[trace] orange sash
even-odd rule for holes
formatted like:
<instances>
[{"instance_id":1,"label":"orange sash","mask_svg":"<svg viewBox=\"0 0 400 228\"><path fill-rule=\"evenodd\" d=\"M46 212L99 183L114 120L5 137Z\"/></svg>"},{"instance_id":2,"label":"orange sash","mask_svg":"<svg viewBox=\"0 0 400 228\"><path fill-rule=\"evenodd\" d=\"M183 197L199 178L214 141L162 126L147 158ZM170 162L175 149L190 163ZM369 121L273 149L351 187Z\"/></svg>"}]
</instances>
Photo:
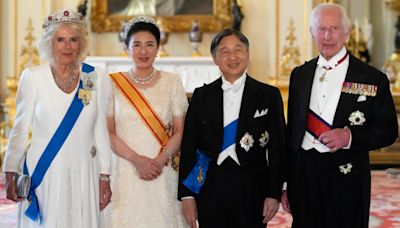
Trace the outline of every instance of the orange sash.
<instances>
[{"instance_id":1,"label":"orange sash","mask_svg":"<svg viewBox=\"0 0 400 228\"><path fill-rule=\"evenodd\" d=\"M166 146L170 137L167 133L167 130L165 126L162 121L157 114L152 108L148 102L145 98L135 86L131 82L126 76L120 72L116 73L110 74L110 76L114 82L115 85L119 88L122 93L127 99L132 106L133 106L144 121L150 130L158 141L161 146Z\"/></svg>"}]
</instances>

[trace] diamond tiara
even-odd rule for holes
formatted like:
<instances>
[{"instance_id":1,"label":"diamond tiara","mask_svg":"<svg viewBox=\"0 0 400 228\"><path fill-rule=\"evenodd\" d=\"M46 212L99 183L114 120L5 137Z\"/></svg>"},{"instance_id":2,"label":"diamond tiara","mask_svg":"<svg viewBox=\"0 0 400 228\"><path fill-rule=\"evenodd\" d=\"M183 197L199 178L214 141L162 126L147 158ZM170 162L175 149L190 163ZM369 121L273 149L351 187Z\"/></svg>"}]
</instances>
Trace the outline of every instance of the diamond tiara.
<instances>
[{"instance_id":1,"label":"diamond tiara","mask_svg":"<svg viewBox=\"0 0 400 228\"><path fill-rule=\"evenodd\" d=\"M129 21L124 25L123 34L123 39L126 40L129 32L133 26L135 24L140 22L145 23L153 24L154 25L159 29L159 27L153 18L145 16L137 16Z\"/></svg>"},{"instance_id":2,"label":"diamond tiara","mask_svg":"<svg viewBox=\"0 0 400 228\"><path fill-rule=\"evenodd\" d=\"M43 29L46 29L55 24L62 23L75 23L80 24L86 26L86 23L83 16L81 14L69 9L65 9L63 10L58 10L56 11L52 14L48 16L43 25Z\"/></svg>"}]
</instances>

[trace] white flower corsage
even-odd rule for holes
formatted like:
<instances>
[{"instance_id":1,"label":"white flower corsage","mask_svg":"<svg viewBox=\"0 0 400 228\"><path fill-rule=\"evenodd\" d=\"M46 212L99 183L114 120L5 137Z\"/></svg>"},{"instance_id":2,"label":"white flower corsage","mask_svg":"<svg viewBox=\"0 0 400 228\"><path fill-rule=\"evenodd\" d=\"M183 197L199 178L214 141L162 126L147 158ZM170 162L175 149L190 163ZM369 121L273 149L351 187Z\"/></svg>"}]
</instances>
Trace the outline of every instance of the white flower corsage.
<instances>
[{"instance_id":1,"label":"white flower corsage","mask_svg":"<svg viewBox=\"0 0 400 228\"><path fill-rule=\"evenodd\" d=\"M352 168L353 167L351 163L347 163L347 164L339 166L339 168L340 172L344 174L345 175L348 173L350 173Z\"/></svg>"},{"instance_id":2,"label":"white flower corsage","mask_svg":"<svg viewBox=\"0 0 400 228\"><path fill-rule=\"evenodd\" d=\"M252 146L253 146L254 140L252 136L253 135L250 135L247 131L244 136L243 136L240 141L240 145L247 153Z\"/></svg>"},{"instance_id":3,"label":"white flower corsage","mask_svg":"<svg viewBox=\"0 0 400 228\"><path fill-rule=\"evenodd\" d=\"M359 110L352 112L349 117L348 120L350 121L350 125L363 125L363 124L366 120L364 116L364 113L359 111Z\"/></svg>"},{"instance_id":4,"label":"white flower corsage","mask_svg":"<svg viewBox=\"0 0 400 228\"><path fill-rule=\"evenodd\" d=\"M261 134L261 136L259 140L260 144L260 145L262 148L266 146L269 140L269 135L268 131L265 130L265 132Z\"/></svg>"}]
</instances>

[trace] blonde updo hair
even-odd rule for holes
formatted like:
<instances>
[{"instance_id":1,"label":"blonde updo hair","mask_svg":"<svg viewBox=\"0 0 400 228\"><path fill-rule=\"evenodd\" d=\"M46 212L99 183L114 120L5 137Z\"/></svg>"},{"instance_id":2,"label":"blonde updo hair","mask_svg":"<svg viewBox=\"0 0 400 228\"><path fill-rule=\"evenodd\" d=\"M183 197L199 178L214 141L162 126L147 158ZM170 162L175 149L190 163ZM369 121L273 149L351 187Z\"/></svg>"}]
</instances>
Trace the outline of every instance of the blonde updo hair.
<instances>
[{"instance_id":1,"label":"blonde updo hair","mask_svg":"<svg viewBox=\"0 0 400 228\"><path fill-rule=\"evenodd\" d=\"M80 43L80 47L78 56L75 64L81 64L88 54L88 32L87 27L81 24L73 23L58 23L53 25L52 25L45 29L42 34L38 42L38 50L41 58L50 63L54 63L54 56L52 44L52 40L57 31L62 27L72 31L73 34L79 37Z\"/></svg>"}]
</instances>

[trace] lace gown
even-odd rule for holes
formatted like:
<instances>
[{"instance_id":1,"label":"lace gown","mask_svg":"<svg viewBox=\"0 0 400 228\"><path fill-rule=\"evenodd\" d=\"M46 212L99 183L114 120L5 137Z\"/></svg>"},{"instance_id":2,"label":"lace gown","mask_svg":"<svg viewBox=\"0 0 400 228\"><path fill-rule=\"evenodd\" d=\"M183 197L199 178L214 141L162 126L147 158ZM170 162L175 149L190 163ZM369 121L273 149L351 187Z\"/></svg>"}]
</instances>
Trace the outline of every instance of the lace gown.
<instances>
[{"instance_id":1,"label":"lace gown","mask_svg":"<svg viewBox=\"0 0 400 228\"><path fill-rule=\"evenodd\" d=\"M113 194L112 199L108 213L107 227L163 228L173 228L186 227L181 210L181 205L177 198L178 172L169 166L164 166L161 175L154 180L148 181L141 180L133 164L121 157L114 155L114 167L111 185ZM120 90L113 85L113 97L109 111L109 115L114 117L116 134L131 148L139 154L152 158L156 157L160 150L160 146L146 125L138 114L120 91ZM179 77L173 73L161 72L161 76L157 80L153 86L145 89L140 89L142 93L155 111L166 125L172 126L172 116L183 116L186 112L188 104L184 89Z\"/></svg>"}]
</instances>

